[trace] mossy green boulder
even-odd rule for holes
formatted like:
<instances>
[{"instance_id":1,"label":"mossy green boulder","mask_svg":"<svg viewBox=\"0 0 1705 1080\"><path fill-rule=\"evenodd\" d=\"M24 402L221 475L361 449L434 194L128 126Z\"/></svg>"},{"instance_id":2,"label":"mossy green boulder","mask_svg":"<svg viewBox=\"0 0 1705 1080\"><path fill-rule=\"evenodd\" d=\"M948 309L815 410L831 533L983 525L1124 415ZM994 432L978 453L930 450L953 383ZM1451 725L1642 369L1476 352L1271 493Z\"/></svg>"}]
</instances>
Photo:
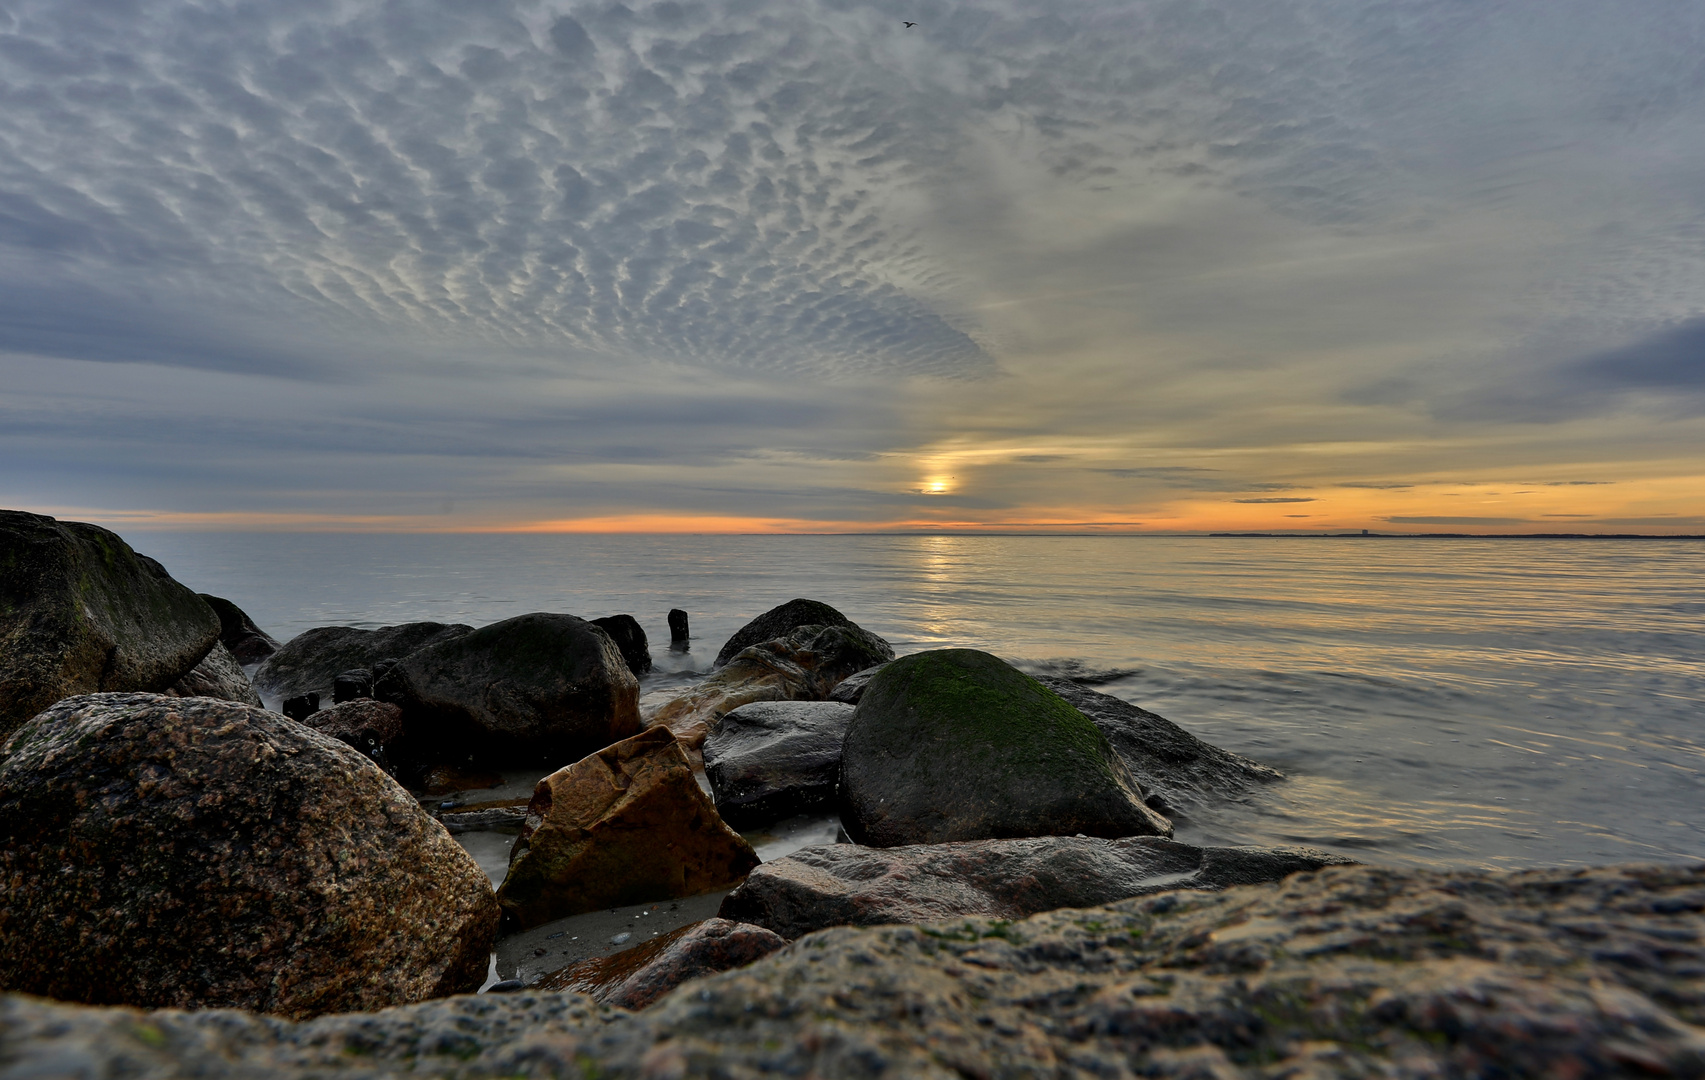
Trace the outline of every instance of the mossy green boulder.
<instances>
[{"instance_id":1,"label":"mossy green boulder","mask_svg":"<svg viewBox=\"0 0 1705 1080\"><path fill-rule=\"evenodd\" d=\"M120 536L99 526L6 509L0 512L0 737L56 702L74 695L106 691L164 692L193 670L219 640L220 619L196 593L173 579L158 562L135 552Z\"/></svg>"},{"instance_id":2,"label":"mossy green boulder","mask_svg":"<svg viewBox=\"0 0 1705 1080\"><path fill-rule=\"evenodd\" d=\"M1172 823L1146 806L1140 789L1100 729L1050 689L996 657L978 650L950 649L915 654L890 663L871 679L850 722L843 750L839 801L843 825L854 842L877 846L1073 834L1110 838L1134 835L1171 835Z\"/></svg>"}]
</instances>

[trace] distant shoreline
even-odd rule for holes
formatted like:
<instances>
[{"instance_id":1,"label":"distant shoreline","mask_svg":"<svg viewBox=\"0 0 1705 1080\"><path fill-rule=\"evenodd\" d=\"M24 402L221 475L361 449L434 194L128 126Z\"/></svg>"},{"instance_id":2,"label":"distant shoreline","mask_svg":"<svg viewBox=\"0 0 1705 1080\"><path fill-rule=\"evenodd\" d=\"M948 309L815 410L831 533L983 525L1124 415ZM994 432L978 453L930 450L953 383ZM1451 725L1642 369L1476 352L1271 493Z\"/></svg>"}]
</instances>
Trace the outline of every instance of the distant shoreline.
<instances>
[{"instance_id":1,"label":"distant shoreline","mask_svg":"<svg viewBox=\"0 0 1705 1080\"><path fill-rule=\"evenodd\" d=\"M1344 538L1365 539L1472 539L1623 540L1705 540L1705 534L1680 534L1560 533L1482 534L1460 533L1378 533L1365 531L1354 532L1320 533L1214 532L1206 534L1211 538L1270 538L1293 539Z\"/></svg>"}]
</instances>

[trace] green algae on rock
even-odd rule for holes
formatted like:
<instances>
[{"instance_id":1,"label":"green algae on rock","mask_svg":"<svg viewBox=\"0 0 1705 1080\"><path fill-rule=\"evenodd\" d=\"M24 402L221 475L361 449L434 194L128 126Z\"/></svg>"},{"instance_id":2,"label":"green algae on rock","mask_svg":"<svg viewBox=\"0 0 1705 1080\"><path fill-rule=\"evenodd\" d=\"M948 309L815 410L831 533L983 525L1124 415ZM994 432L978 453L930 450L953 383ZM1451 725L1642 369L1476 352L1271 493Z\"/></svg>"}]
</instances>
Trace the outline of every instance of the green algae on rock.
<instances>
[{"instance_id":1,"label":"green algae on rock","mask_svg":"<svg viewBox=\"0 0 1705 1080\"><path fill-rule=\"evenodd\" d=\"M164 691L195 668L219 639L220 619L196 593L173 579L157 561L139 554L114 533L98 526L17 511L0 510L0 737L63 697L103 691Z\"/></svg>"},{"instance_id":2,"label":"green algae on rock","mask_svg":"<svg viewBox=\"0 0 1705 1080\"><path fill-rule=\"evenodd\" d=\"M0 987L84 1002L190 1007L234 1006L294 1017L396 1004L476 989L484 976L499 912L487 877L468 854L394 781L354 748L279 715L224 700L100 693L63 700L16 731L0 748Z\"/></svg>"},{"instance_id":3,"label":"green algae on rock","mask_svg":"<svg viewBox=\"0 0 1705 1080\"><path fill-rule=\"evenodd\" d=\"M913 654L886 665L869 681L849 726L843 751L839 801L843 825L854 842L875 846L1084 833L1090 836L1171 835L1171 823L1144 804L1141 790L1099 729L1060 696L998 658L974 649L945 649Z\"/></svg>"}]
</instances>

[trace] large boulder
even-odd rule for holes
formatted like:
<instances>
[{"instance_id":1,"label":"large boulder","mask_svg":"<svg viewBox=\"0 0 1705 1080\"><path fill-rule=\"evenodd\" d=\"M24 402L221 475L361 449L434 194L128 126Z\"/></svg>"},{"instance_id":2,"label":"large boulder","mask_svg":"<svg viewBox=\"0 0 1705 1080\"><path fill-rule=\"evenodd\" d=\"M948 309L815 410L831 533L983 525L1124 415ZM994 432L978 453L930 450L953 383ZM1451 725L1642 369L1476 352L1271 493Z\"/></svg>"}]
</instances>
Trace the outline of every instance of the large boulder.
<instances>
[{"instance_id":1,"label":"large boulder","mask_svg":"<svg viewBox=\"0 0 1705 1080\"><path fill-rule=\"evenodd\" d=\"M977 650L949 649L914 654L887 665L870 681L856 709L844 743L839 801L843 825L854 842L877 846L1084 833L1091 836L1171 835L1171 823L1145 805L1140 787L1096 726L1053 691L992 655Z\"/></svg>"},{"instance_id":2,"label":"large boulder","mask_svg":"<svg viewBox=\"0 0 1705 1080\"><path fill-rule=\"evenodd\" d=\"M221 641L216 641L212 649L193 669L165 692L172 696L187 697L208 697L238 702L258 708L264 707L261 699L235 658Z\"/></svg>"},{"instance_id":3,"label":"large boulder","mask_svg":"<svg viewBox=\"0 0 1705 1080\"><path fill-rule=\"evenodd\" d=\"M696 751L719 720L730 711L753 702L798 700L821 701L846 677L866 667L892 659L892 650L884 640L858 627L809 625L792 629L779 638L749 646L720 669L686 691L651 705L644 716L648 724L668 726L691 749Z\"/></svg>"},{"instance_id":4,"label":"large boulder","mask_svg":"<svg viewBox=\"0 0 1705 1080\"><path fill-rule=\"evenodd\" d=\"M929 922L960 916L1015 919L1062 907L1089 907L1140 895L1181 888L1211 890L1277 880L1296 872L1353 862L1347 858L1308 848L1234 848L1197 847L1158 837L1107 839L1084 837L1043 837L880 848L843 844L807 848L759 867L721 903L720 917L770 928L790 940L830 926Z\"/></svg>"},{"instance_id":5,"label":"large boulder","mask_svg":"<svg viewBox=\"0 0 1705 1080\"><path fill-rule=\"evenodd\" d=\"M242 1078L596 1076L617 1080L668 1077L1146 1077L1152 1080L1303 1080L1699 1077L1705 1009L1705 866L1697 864L1503 872L1342 867L1222 892L1171 892L1089 909L1063 909L1016 921L967 918L922 925L830 929L746 967L709 976L619 1021L581 994L539 993L469 996L295 1024L237 1013L88 1009L19 996L0 997L0 1060L10 1076Z\"/></svg>"},{"instance_id":6,"label":"large boulder","mask_svg":"<svg viewBox=\"0 0 1705 1080\"><path fill-rule=\"evenodd\" d=\"M638 683L611 638L598 626L569 614L532 613L509 619L414 650L387 671L375 687L375 696L403 707L410 754L423 761L443 760L535 763L553 769L639 732Z\"/></svg>"},{"instance_id":7,"label":"large boulder","mask_svg":"<svg viewBox=\"0 0 1705 1080\"><path fill-rule=\"evenodd\" d=\"M773 608L750 621L725 642L714 661L714 667L722 667L745 649L757 644L786 636L795 629L806 626L839 626L856 628L856 624L830 605L814 600L799 598Z\"/></svg>"},{"instance_id":8,"label":"large boulder","mask_svg":"<svg viewBox=\"0 0 1705 1080\"><path fill-rule=\"evenodd\" d=\"M512 848L508 872L497 894L507 918L521 928L596 909L685 897L732 887L759 862L750 845L722 821L696 781L684 752L668 729L653 728L589 756L538 781L522 830Z\"/></svg>"},{"instance_id":9,"label":"large boulder","mask_svg":"<svg viewBox=\"0 0 1705 1080\"><path fill-rule=\"evenodd\" d=\"M1084 714L1101 730L1154 805L1158 797L1167 807L1185 812L1230 799L1244 798L1265 785L1285 778L1278 770L1209 744L1169 720L1110 695L1100 693L1067 679L1045 677L1038 680Z\"/></svg>"},{"instance_id":10,"label":"large boulder","mask_svg":"<svg viewBox=\"0 0 1705 1080\"><path fill-rule=\"evenodd\" d=\"M725 714L705 741L703 751L705 770L716 805L723 819L738 828L760 825L793 815L832 807L840 770L841 748L854 708L841 702L753 702Z\"/></svg>"},{"instance_id":11,"label":"large boulder","mask_svg":"<svg viewBox=\"0 0 1705 1080\"><path fill-rule=\"evenodd\" d=\"M278 650L279 643L254 623L247 613L230 600L201 592L200 597L213 609L220 621L220 639L240 665L258 664Z\"/></svg>"},{"instance_id":12,"label":"large boulder","mask_svg":"<svg viewBox=\"0 0 1705 1080\"><path fill-rule=\"evenodd\" d=\"M471 857L396 783L353 748L276 714L231 702L141 694L101 694L66 699L23 725L0 749L0 987L71 1000L189 1008L238 1007L291 1016L373 1008L477 989L486 970L499 912L488 879Z\"/></svg>"},{"instance_id":13,"label":"large boulder","mask_svg":"<svg viewBox=\"0 0 1705 1080\"><path fill-rule=\"evenodd\" d=\"M0 509L0 738L63 697L102 691L165 691L195 668L219 639L218 616L192 590L174 580L157 561L136 553L118 535L95 525Z\"/></svg>"},{"instance_id":14,"label":"large boulder","mask_svg":"<svg viewBox=\"0 0 1705 1080\"><path fill-rule=\"evenodd\" d=\"M648 640L643 628L632 615L620 614L590 620L594 624L605 630L616 644L629 668L636 677L642 677L652 671L653 663L650 655Z\"/></svg>"},{"instance_id":15,"label":"large boulder","mask_svg":"<svg viewBox=\"0 0 1705 1080\"><path fill-rule=\"evenodd\" d=\"M397 658L431 645L446 642L470 633L472 626L418 621L371 630L342 626L317 627L301 633L280 647L258 667L251 678L259 692L279 700L317 692L325 702L333 700L337 675L356 668L372 669L380 660Z\"/></svg>"},{"instance_id":16,"label":"large boulder","mask_svg":"<svg viewBox=\"0 0 1705 1080\"><path fill-rule=\"evenodd\" d=\"M545 978L533 989L582 992L600 1003L628 1010L641 1010L689 979L746 966L787 945L786 939L770 930L721 918L713 918L685 925L635 947L604 957L596 957L574 964Z\"/></svg>"}]
</instances>

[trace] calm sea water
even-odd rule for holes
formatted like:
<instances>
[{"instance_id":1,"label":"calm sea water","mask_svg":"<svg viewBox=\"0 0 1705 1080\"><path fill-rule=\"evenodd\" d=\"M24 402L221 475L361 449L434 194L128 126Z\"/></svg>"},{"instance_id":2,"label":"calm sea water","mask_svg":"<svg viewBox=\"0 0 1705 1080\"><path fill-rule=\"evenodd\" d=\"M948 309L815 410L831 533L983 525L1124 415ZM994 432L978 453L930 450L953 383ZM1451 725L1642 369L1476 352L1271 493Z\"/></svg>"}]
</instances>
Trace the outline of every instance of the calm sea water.
<instances>
[{"instance_id":1,"label":"calm sea water","mask_svg":"<svg viewBox=\"0 0 1705 1080\"><path fill-rule=\"evenodd\" d=\"M379 626L413 619L482 624L530 611L636 615L650 636L659 671L643 689L685 682L708 667L724 639L753 615L798 595L825 600L906 653L948 645L984 648L1035 672L1074 675L1172 719L1209 741L1283 769L1291 778L1258 798L1180 823L1179 837L1193 842L1316 845L1374 863L1510 867L1705 858L1705 543L1656 542L1060 537L454 536L138 534L129 539L195 589L230 597L280 640L317 625ZM692 651L669 653L665 613L674 606L692 613Z\"/></svg>"}]
</instances>

